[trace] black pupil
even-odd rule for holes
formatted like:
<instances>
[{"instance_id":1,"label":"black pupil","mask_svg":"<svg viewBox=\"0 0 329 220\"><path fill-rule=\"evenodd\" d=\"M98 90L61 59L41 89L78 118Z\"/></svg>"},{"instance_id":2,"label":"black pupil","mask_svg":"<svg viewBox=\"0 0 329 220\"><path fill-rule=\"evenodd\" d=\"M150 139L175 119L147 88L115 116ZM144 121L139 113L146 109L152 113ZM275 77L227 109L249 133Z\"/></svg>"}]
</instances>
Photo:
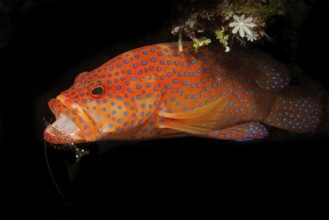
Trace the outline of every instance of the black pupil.
<instances>
[{"instance_id":1,"label":"black pupil","mask_svg":"<svg viewBox=\"0 0 329 220\"><path fill-rule=\"evenodd\" d=\"M93 95L102 95L103 91L103 88L101 87L97 87L93 89L92 92Z\"/></svg>"}]
</instances>

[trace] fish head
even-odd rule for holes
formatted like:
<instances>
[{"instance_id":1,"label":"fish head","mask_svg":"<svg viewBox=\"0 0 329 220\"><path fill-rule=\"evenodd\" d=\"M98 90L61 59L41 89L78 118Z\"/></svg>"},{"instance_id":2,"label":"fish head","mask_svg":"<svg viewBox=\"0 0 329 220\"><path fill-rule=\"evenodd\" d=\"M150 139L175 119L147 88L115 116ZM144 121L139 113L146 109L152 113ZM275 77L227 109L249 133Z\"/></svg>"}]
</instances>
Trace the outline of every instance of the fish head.
<instances>
[{"instance_id":1,"label":"fish head","mask_svg":"<svg viewBox=\"0 0 329 220\"><path fill-rule=\"evenodd\" d=\"M105 75L97 74L90 72L83 72L77 76L73 85L68 89L59 94L56 98L50 100L48 104L50 109L56 118L56 121L48 126L44 132L44 139L48 142L56 144L80 143L106 139L119 136L119 134L123 134L129 130L133 130L140 119L137 115L137 109L135 100L131 91L127 86L129 83L125 80L118 80L112 77L105 77Z\"/></svg>"}]
</instances>

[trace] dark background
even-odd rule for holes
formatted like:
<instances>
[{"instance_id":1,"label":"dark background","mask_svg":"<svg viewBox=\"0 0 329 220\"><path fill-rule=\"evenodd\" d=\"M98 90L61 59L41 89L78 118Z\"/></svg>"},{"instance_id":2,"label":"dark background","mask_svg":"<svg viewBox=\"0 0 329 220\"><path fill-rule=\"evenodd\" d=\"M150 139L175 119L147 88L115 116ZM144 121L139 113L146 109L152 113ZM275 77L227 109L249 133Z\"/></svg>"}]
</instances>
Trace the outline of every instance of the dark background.
<instances>
[{"instance_id":1,"label":"dark background","mask_svg":"<svg viewBox=\"0 0 329 220\"><path fill-rule=\"evenodd\" d=\"M151 215L151 211L158 210L154 217L165 215L176 209L193 215L204 205L213 211L213 207L226 207L235 209L236 202L250 205L250 200L257 199L256 205L274 214L279 210L289 210L293 213L299 210L292 207L297 204L301 207L317 203L317 196L322 197L327 174L328 138L322 135L271 138L266 140L240 143L193 138L187 138L137 142L104 142L100 144L91 144L92 152L75 167L72 162L72 154L48 149L49 164L57 183L65 196L64 200L55 187L48 170L44 154L43 130L52 117L47 105L47 101L72 84L75 76L82 71L91 70L105 62L112 57L132 48L154 43L177 40L169 33L175 17L172 11L177 1L96 1L60 0L42 2L22 16L13 14L13 30L9 41L0 51L1 93L0 121L1 193L0 197L5 204L2 208L7 211L12 208L11 215L19 214L24 209L25 216L37 219L80 219L91 213L96 220L95 214L104 213L109 217L115 214L142 216ZM303 70L306 74L319 81L327 88L328 63L326 54L328 50L328 40L325 32L328 13L328 1L310 1L310 7L299 35L301 42L297 56ZM277 210L266 203L279 200ZM193 209L184 211L182 207L187 205ZM310 210L306 208L301 213L306 213ZM320 202L317 209L323 209ZM272 45L264 49L276 47Z\"/></svg>"}]
</instances>

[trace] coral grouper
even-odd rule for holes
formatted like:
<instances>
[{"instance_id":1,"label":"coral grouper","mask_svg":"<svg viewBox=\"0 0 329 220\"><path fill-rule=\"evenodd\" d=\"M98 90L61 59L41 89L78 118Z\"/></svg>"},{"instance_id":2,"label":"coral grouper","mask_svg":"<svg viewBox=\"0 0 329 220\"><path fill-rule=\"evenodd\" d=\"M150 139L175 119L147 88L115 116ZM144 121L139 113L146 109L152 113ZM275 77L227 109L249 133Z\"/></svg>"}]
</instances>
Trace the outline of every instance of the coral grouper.
<instances>
[{"instance_id":1,"label":"coral grouper","mask_svg":"<svg viewBox=\"0 0 329 220\"><path fill-rule=\"evenodd\" d=\"M63 144L87 142L108 139L142 139L172 137L185 135L232 140L249 140L262 138L268 135L267 125L298 133L309 132L320 123L321 107L318 100L303 87L294 85L290 85L291 77L285 66L266 54L256 51L233 51L229 53L224 53L222 48L214 48L210 47L202 48L196 53L193 48L191 43L185 42L183 46L183 52L178 52L177 43L169 43L146 46L126 52L110 60L106 63L92 71L78 74L72 87L63 92L54 99L49 101L50 108L56 117L56 121L47 127L44 133L45 140L51 143Z\"/></svg>"}]
</instances>

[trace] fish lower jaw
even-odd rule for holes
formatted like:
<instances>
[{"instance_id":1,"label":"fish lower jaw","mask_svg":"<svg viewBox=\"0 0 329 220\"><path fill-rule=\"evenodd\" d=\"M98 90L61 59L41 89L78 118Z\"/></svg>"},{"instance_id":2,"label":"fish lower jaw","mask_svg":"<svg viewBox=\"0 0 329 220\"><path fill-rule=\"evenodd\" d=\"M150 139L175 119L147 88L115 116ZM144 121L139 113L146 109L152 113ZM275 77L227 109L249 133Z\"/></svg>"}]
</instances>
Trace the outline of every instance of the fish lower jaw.
<instances>
[{"instance_id":1,"label":"fish lower jaw","mask_svg":"<svg viewBox=\"0 0 329 220\"><path fill-rule=\"evenodd\" d=\"M60 114L57 118L55 122L47 127L44 132L44 137L47 142L55 144L69 144L83 142L84 138L80 128L75 125L70 119L63 114Z\"/></svg>"}]
</instances>

